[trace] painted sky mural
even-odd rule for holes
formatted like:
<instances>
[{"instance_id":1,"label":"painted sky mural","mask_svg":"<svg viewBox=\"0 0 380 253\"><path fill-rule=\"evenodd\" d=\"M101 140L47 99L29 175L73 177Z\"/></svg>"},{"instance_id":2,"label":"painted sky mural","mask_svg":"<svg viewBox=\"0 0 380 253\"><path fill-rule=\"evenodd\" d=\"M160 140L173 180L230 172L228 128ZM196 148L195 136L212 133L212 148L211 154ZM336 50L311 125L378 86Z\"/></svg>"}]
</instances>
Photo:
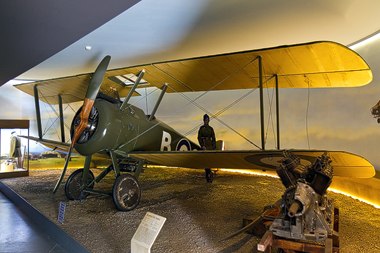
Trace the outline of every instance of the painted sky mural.
<instances>
[{"instance_id":1,"label":"painted sky mural","mask_svg":"<svg viewBox=\"0 0 380 253\"><path fill-rule=\"evenodd\" d=\"M367 62L372 69L374 77L372 83L362 87L354 88L280 89L280 148L320 149L348 151L362 156L369 160L380 171L380 160L378 153L380 142L380 126L370 113L370 108L380 100L380 90L378 74L380 70L380 64L378 60L370 62L368 56L380 52L380 45L376 41L355 49ZM212 118L209 124L214 128L217 139L223 139L226 144L226 149L257 149L256 145L261 147L260 131L259 90L236 90L234 91L213 91L203 95L196 103L207 110L211 115L218 114L218 119ZM185 134L195 142L198 128L202 122L202 118L205 111L190 102L181 94L166 94L157 112L156 117L168 124L182 134ZM8 83L0 88L0 119L31 119L30 130L30 135L37 136L37 130L35 118L34 100L32 96L26 94L13 87L13 83ZM265 125L266 149L276 149L276 131L274 89L264 89L265 107ZM59 140L59 125L56 113L58 107L45 104L41 102L44 138ZM146 113L150 113L159 94L158 90L150 88L137 90L143 96L131 98L131 103L143 109ZM66 123L66 140L69 136L69 127L75 111L80 107L82 103L74 103L65 106L64 116ZM41 145L31 142L31 151L42 152L48 149ZM202 93L185 93L184 95L192 99L196 98ZM236 100L242 101L235 104Z\"/></svg>"}]
</instances>

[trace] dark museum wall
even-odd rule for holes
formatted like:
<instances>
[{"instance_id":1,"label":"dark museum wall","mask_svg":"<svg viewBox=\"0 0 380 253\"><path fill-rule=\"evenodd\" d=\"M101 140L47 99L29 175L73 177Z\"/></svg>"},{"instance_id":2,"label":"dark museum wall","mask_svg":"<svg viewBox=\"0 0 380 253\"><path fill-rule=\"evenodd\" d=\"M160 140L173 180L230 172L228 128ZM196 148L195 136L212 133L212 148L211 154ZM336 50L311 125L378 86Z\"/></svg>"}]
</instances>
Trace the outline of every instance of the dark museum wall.
<instances>
[{"instance_id":1,"label":"dark museum wall","mask_svg":"<svg viewBox=\"0 0 380 253\"><path fill-rule=\"evenodd\" d=\"M16 77L45 60L113 18L137 2L139 0L119 1L107 1L107 9L102 6L102 1L85 0L80 2L54 1L1 1L0 18L0 34L2 35L0 45L0 86L9 80Z\"/></svg>"}]
</instances>

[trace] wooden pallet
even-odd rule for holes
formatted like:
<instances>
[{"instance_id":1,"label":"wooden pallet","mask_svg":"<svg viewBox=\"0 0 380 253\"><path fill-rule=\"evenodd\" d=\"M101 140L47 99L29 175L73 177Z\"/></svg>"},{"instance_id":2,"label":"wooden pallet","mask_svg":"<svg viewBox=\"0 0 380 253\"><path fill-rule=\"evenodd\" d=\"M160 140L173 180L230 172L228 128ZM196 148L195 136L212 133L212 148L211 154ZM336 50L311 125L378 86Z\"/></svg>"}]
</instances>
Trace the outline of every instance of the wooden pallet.
<instances>
[{"instance_id":1,"label":"wooden pallet","mask_svg":"<svg viewBox=\"0 0 380 253\"><path fill-rule=\"evenodd\" d=\"M287 253L303 252L322 253L339 253L339 208L334 208L333 220L332 227L332 233L327 236L329 237L325 240L324 245L318 245L314 243L302 242L285 238L278 237L274 235L271 230L266 230L261 240L257 246L258 251L268 253L272 253L275 248Z\"/></svg>"}]
</instances>

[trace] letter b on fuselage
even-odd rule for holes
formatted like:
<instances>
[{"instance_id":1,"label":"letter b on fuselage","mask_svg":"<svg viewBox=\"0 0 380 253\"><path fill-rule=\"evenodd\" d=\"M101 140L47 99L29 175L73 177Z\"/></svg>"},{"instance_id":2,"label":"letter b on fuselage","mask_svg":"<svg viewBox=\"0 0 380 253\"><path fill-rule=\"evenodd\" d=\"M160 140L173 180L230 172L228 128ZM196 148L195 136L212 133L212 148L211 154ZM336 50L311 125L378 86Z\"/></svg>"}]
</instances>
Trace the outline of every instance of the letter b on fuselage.
<instances>
[{"instance_id":1,"label":"letter b on fuselage","mask_svg":"<svg viewBox=\"0 0 380 253\"><path fill-rule=\"evenodd\" d=\"M163 131L162 138L161 147L160 151L171 151L171 137L170 133Z\"/></svg>"}]
</instances>

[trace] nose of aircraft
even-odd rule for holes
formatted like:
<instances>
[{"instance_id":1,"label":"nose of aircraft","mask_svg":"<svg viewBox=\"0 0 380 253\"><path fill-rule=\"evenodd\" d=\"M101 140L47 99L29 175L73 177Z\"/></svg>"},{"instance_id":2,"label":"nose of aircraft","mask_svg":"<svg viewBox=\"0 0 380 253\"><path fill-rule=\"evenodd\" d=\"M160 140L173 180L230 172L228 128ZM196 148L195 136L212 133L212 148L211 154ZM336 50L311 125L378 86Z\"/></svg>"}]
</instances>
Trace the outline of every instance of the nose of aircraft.
<instances>
[{"instance_id":1,"label":"nose of aircraft","mask_svg":"<svg viewBox=\"0 0 380 253\"><path fill-rule=\"evenodd\" d=\"M100 63L94 73L89 84L84 101L81 112L75 120L74 128L74 132L71 144L65 164L60 178L57 183L53 191L54 194L61 183L64 176L71 156L72 150L83 130L87 127L90 114L92 108L97 94L99 90L105 74L111 58L108 54Z\"/></svg>"},{"instance_id":2,"label":"nose of aircraft","mask_svg":"<svg viewBox=\"0 0 380 253\"><path fill-rule=\"evenodd\" d=\"M101 62L98 66L92 77L86 93L85 99L82 108L81 112L76 119L76 123L80 122L78 125L74 124L74 134L72 138L71 148L73 148L80 135L87 126L90 113L95 100L97 94L99 90L110 60L111 56L106 56Z\"/></svg>"}]
</instances>

